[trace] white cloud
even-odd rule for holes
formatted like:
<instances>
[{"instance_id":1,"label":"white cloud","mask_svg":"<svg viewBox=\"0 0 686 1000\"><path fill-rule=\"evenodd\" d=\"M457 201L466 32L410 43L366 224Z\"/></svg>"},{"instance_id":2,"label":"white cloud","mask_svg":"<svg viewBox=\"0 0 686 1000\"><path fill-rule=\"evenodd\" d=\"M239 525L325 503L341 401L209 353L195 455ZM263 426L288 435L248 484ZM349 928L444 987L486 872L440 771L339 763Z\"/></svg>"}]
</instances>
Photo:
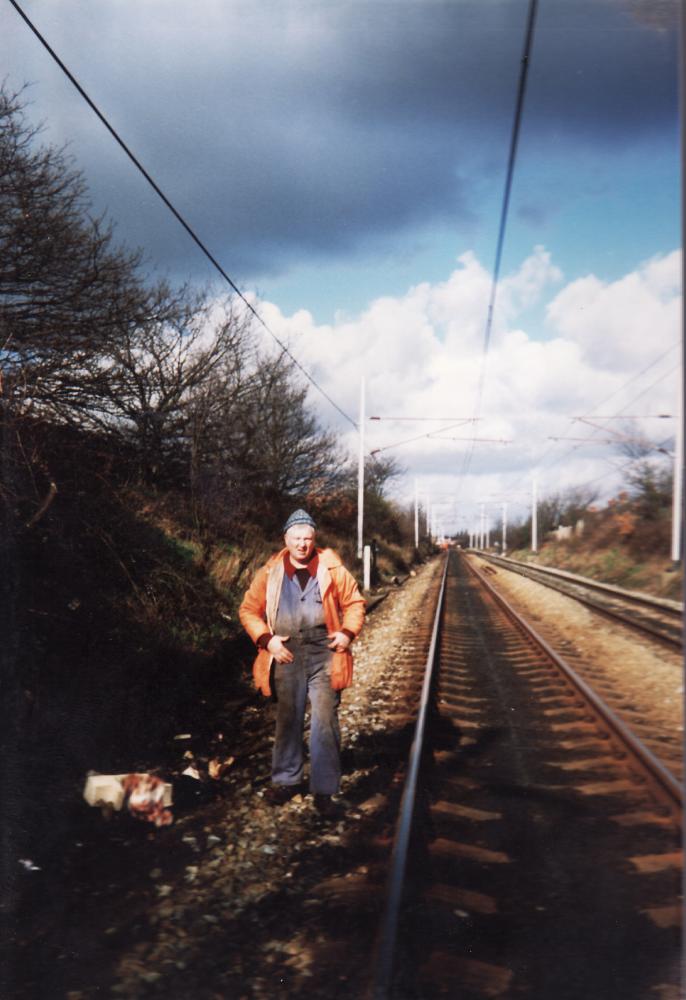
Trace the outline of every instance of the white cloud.
<instances>
[{"instance_id":1,"label":"white cloud","mask_svg":"<svg viewBox=\"0 0 686 1000\"><path fill-rule=\"evenodd\" d=\"M552 262L551 253L538 244L531 255L524 260L517 272L510 276L505 276L499 284L499 309L505 308L508 315L516 316L521 310L538 302L543 291L548 285L557 283L563 279L562 271Z\"/></svg>"},{"instance_id":2,"label":"white cloud","mask_svg":"<svg viewBox=\"0 0 686 1000\"><path fill-rule=\"evenodd\" d=\"M680 283L681 251L675 251L666 256L652 259L615 282L605 283L592 275L576 280L563 289L547 307L547 317L553 329L580 346L590 364L614 371L630 372L642 364L648 363L655 353L656 337L667 342L680 336Z\"/></svg>"},{"instance_id":3,"label":"white cloud","mask_svg":"<svg viewBox=\"0 0 686 1000\"><path fill-rule=\"evenodd\" d=\"M530 470L539 465L542 493L565 488L611 471L618 452L606 446L550 441L551 437L592 437L593 430L570 419L585 414L673 412L677 377L680 255L676 252L650 261L609 285L593 275L568 283L547 305L546 313L553 336L545 340L515 325L523 310L543 300L562 275L545 249L538 246L514 273L502 278L485 380L477 437L511 439L513 444L476 443L468 474L459 485L459 509L470 516L475 503L484 495L527 493ZM394 421L389 418L468 417L474 413L483 355L483 329L492 278L473 253L466 253L446 282L413 286L402 296L377 298L356 318L343 317L330 325L317 326L306 310L285 318L275 304L263 303L259 308L267 321L333 399L357 420L360 378L367 377L367 415L380 415L388 420L366 425L367 449L383 448L442 427L424 422ZM402 492L409 498L414 475L436 496L455 494L469 443L428 437L389 451L409 470ZM336 424L353 453L358 443L352 430L313 390L312 399L325 423ZM672 426L643 423L643 431L668 437ZM469 426L442 432L444 438L469 437Z\"/></svg>"}]
</instances>

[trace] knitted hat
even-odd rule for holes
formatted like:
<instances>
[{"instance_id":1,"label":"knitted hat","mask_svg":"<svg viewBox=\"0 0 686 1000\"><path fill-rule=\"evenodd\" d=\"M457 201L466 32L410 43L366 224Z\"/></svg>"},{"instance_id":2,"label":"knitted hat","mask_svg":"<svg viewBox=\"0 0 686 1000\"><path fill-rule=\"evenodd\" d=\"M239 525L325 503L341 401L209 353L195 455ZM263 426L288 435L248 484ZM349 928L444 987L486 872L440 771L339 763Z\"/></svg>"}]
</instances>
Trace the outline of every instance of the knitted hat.
<instances>
[{"instance_id":1,"label":"knitted hat","mask_svg":"<svg viewBox=\"0 0 686 1000\"><path fill-rule=\"evenodd\" d=\"M296 525L302 524L310 526L314 529L316 529L316 524L312 517L303 509L298 509L291 514L285 523L283 528L284 534L292 527Z\"/></svg>"}]
</instances>

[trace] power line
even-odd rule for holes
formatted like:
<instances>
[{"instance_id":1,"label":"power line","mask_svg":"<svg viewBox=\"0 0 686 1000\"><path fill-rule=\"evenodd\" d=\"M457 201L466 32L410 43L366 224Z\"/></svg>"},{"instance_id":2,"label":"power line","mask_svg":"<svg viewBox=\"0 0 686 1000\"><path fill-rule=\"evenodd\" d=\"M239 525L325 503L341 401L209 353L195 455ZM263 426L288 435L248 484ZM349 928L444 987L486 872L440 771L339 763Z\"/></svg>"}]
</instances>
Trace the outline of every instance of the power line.
<instances>
[{"instance_id":1,"label":"power line","mask_svg":"<svg viewBox=\"0 0 686 1000\"><path fill-rule=\"evenodd\" d=\"M460 441L468 441L483 442L505 444L509 444L513 443L513 439L505 439L485 437L457 437L451 436L449 437L437 434L431 434L431 438L435 440Z\"/></svg>"},{"instance_id":2,"label":"power line","mask_svg":"<svg viewBox=\"0 0 686 1000\"><path fill-rule=\"evenodd\" d=\"M653 389L658 384L678 370L679 365L662 374L658 378L630 400L622 409L626 409ZM560 460L566 457L575 449L573 448L564 453L550 463L549 468L553 465L557 464ZM587 419L583 418L572 418L571 424L578 421L583 422L588 422ZM621 410L616 414L612 416L616 418L621 417L627 419ZM598 431L602 430L605 431L607 429L598 427ZM593 416L593 411L587 416ZM610 431L616 435L617 432ZM649 369L644 369L643 373ZM654 367L652 365L647 367ZM635 379L629 380L634 381Z\"/></svg>"},{"instance_id":3,"label":"power line","mask_svg":"<svg viewBox=\"0 0 686 1000\"><path fill-rule=\"evenodd\" d=\"M588 417L594 416L595 411L609 402L624 391L631 385L654 367L682 343L678 340L637 373L632 376L625 382L594 406L592 410L588 412L583 416ZM623 408L624 410L675 370L673 367L670 371L661 376L646 389L642 390L638 396L632 398ZM550 463L550 467L572 454L577 448L573 447L563 452ZM548 446L536 464L541 466L549 454L555 450L556 444ZM569 421L564 431L570 430L576 421L583 418L572 417ZM512 488L514 490L528 473L523 473L515 481ZM620 410L620 414L611 415L613 419L620 415L624 416ZM610 419L608 416L597 419Z\"/></svg>"},{"instance_id":4,"label":"power line","mask_svg":"<svg viewBox=\"0 0 686 1000\"><path fill-rule=\"evenodd\" d=\"M609 415L597 415L589 414L594 416L594 420L637 419L645 420L650 419L675 419L675 415L671 414L627 414L620 412L619 414ZM586 421L588 417L580 416L573 416L572 421Z\"/></svg>"},{"instance_id":5,"label":"power line","mask_svg":"<svg viewBox=\"0 0 686 1000\"><path fill-rule=\"evenodd\" d=\"M614 474L621 473L635 464L636 458L630 458L625 462L619 463L606 457L601 460L606 464L611 466L610 470L580 484L575 488L581 490ZM654 446L657 451L669 456L670 452L667 450L667 446L674 439L668 438L659 442Z\"/></svg>"},{"instance_id":6,"label":"power line","mask_svg":"<svg viewBox=\"0 0 686 1000\"><path fill-rule=\"evenodd\" d=\"M397 422L401 421L408 422L420 422L427 421L432 422L461 421L467 423L473 422L479 418L469 417L393 417L371 416L367 419L371 421L388 421Z\"/></svg>"},{"instance_id":7,"label":"power line","mask_svg":"<svg viewBox=\"0 0 686 1000\"><path fill-rule=\"evenodd\" d=\"M238 296L253 316L312 385L356 430L358 425L327 393L297 359L269 326L176 208L131 150L65 64L23 10L16 0L9 0L9 2L99 119L134 165L216 270Z\"/></svg>"},{"instance_id":8,"label":"power line","mask_svg":"<svg viewBox=\"0 0 686 1000\"><path fill-rule=\"evenodd\" d=\"M645 446L649 450L669 454L665 448L660 445L638 438L625 437L619 441L617 438L606 439L594 437L588 438L566 437L552 437L551 435L550 440L557 441L572 441L582 443L588 443L596 445L612 445L616 446L623 442L629 445Z\"/></svg>"},{"instance_id":9,"label":"power line","mask_svg":"<svg viewBox=\"0 0 686 1000\"><path fill-rule=\"evenodd\" d=\"M494 311L498 285L515 164L520 133L537 9L537 0L530 0L519 77L514 119L512 130L505 185L502 202L491 289L484 332L481 367L477 390L474 414L477 419L480 414L492 329ZM465 456L459 478L460 483L468 471L474 451L474 443Z\"/></svg>"},{"instance_id":10,"label":"power line","mask_svg":"<svg viewBox=\"0 0 686 1000\"><path fill-rule=\"evenodd\" d=\"M521 64L516 105L501 213L491 291L484 337L484 354L489 352L493 315L498 284L514 170L522 118L524 101L537 7L537 0L530 0L523 54Z\"/></svg>"},{"instance_id":11,"label":"power line","mask_svg":"<svg viewBox=\"0 0 686 1000\"><path fill-rule=\"evenodd\" d=\"M439 428L438 430L414 436L408 439L404 439L401 441L372 450L369 455L374 455L384 451L396 448L409 443L428 438L433 438L442 431L447 431L462 425L466 420L461 419L456 422L450 424L443 428Z\"/></svg>"}]
</instances>

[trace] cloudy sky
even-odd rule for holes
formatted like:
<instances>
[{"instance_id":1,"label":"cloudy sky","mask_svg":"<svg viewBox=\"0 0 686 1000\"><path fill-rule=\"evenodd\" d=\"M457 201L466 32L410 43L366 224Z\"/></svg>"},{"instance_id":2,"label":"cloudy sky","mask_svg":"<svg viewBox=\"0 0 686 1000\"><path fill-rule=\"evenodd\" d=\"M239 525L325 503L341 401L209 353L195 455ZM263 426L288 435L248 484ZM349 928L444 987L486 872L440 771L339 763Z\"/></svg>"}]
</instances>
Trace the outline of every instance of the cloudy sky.
<instances>
[{"instance_id":1,"label":"cloudy sky","mask_svg":"<svg viewBox=\"0 0 686 1000\"><path fill-rule=\"evenodd\" d=\"M675 413L680 351L680 233L676 0L540 0L490 351L484 356L484 333L527 12L528 0L145 0L24 0L22 7L241 289L257 296L263 317L344 411L356 420L361 375L366 375L368 413L385 419L366 423L367 448L395 457L407 470L397 495L410 497L415 476L449 529L472 525L477 503L488 500L493 515L508 498L513 518L525 511L532 475L538 474L540 494L591 482L604 497L616 490L626 458L609 442L616 432L670 442L676 421L655 416ZM215 280L209 266L6 0L0 14L3 74L14 88L30 82L31 116L45 123L45 140L66 143L86 176L96 208L109 211L122 241L144 247L151 266L175 279ZM356 447L352 426L312 390L312 403L352 448ZM458 424L479 412L479 423Z\"/></svg>"}]
</instances>

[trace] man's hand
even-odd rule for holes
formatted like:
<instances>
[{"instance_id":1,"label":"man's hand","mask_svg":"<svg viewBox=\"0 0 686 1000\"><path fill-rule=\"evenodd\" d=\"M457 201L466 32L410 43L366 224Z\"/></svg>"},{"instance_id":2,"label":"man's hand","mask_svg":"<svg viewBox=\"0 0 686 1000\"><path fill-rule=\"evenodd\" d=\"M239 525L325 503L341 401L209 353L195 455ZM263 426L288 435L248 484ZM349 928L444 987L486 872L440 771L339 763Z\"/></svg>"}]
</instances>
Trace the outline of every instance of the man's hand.
<instances>
[{"instance_id":1,"label":"man's hand","mask_svg":"<svg viewBox=\"0 0 686 1000\"><path fill-rule=\"evenodd\" d=\"M285 642L291 637L287 636L273 635L266 648L273 656L277 663L284 664L293 662L294 658L293 653L285 646Z\"/></svg>"},{"instance_id":2,"label":"man's hand","mask_svg":"<svg viewBox=\"0 0 686 1000\"><path fill-rule=\"evenodd\" d=\"M327 637L332 641L328 644L328 648L338 653L345 652L349 646L351 641L350 637L346 633L339 631L327 635Z\"/></svg>"}]
</instances>

